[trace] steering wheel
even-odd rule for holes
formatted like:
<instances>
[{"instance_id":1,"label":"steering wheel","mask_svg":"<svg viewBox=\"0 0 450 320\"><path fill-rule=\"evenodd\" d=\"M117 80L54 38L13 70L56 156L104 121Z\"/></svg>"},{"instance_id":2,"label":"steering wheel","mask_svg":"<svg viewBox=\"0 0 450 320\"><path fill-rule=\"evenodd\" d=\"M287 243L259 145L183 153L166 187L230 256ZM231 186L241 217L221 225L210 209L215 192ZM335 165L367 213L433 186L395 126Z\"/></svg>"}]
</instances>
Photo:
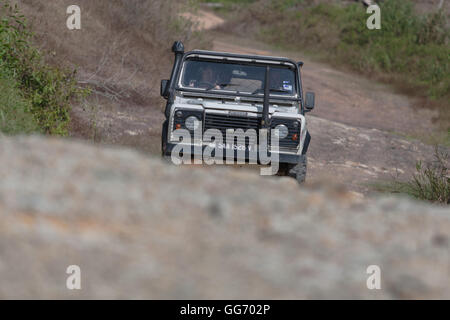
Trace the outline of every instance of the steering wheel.
<instances>
[{"instance_id":1,"label":"steering wheel","mask_svg":"<svg viewBox=\"0 0 450 320\"><path fill-rule=\"evenodd\" d=\"M215 87L215 85L211 83L207 82L199 82L198 87L199 88L203 88L207 90L209 90Z\"/></svg>"}]
</instances>

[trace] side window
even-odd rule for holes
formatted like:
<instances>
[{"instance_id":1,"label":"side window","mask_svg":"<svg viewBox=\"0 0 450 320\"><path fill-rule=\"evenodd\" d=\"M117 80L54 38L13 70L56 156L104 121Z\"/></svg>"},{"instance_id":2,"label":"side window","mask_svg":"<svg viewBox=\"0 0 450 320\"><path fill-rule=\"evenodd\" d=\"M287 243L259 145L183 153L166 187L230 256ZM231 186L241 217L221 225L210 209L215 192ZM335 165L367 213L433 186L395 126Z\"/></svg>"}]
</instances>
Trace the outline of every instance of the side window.
<instances>
[{"instance_id":1,"label":"side window","mask_svg":"<svg viewBox=\"0 0 450 320\"><path fill-rule=\"evenodd\" d=\"M185 65L185 69L182 80L182 85L186 87L195 87L199 80L198 71L196 67L196 63L193 61L187 61Z\"/></svg>"}]
</instances>

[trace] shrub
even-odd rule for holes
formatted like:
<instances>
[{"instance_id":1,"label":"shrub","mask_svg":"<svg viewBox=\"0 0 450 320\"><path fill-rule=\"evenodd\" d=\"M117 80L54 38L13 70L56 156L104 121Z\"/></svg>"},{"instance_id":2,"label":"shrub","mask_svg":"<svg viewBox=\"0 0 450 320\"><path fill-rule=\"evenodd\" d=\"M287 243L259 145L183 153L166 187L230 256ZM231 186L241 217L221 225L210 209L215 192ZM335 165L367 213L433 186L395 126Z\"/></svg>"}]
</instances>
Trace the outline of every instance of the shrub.
<instances>
[{"instance_id":1,"label":"shrub","mask_svg":"<svg viewBox=\"0 0 450 320\"><path fill-rule=\"evenodd\" d=\"M396 178L393 182L385 183L379 183L373 186L379 191L406 194L422 200L446 204L450 204L450 187L449 154L436 147L435 152L435 160L429 163L425 164L420 161L416 164L416 172L411 180L407 182L400 181Z\"/></svg>"},{"instance_id":2,"label":"shrub","mask_svg":"<svg viewBox=\"0 0 450 320\"><path fill-rule=\"evenodd\" d=\"M417 163L417 172L414 176L412 181L408 183L410 189L410 193L417 198L441 203L450 204L450 172L448 167L449 155L442 151L436 149L434 162L425 166L420 162Z\"/></svg>"},{"instance_id":3,"label":"shrub","mask_svg":"<svg viewBox=\"0 0 450 320\"><path fill-rule=\"evenodd\" d=\"M232 21L227 27L232 28L241 28L246 25L248 31L254 32L259 39L291 50L296 49L311 53L334 65L349 67L356 71L393 84L406 92L426 99L428 105L440 107L441 113L440 119L449 122L450 80L450 55L449 38L450 32L446 14L442 10L423 15L417 14L414 10L412 2L408 0L387 0L378 2L381 8L381 30L369 30L366 26L368 15L365 8L360 4L343 5L338 3L317 3L317 1L285 0L259 0L246 12L236 16L238 21ZM255 22L259 27L250 28ZM448 127L448 123L443 124Z\"/></svg>"},{"instance_id":4,"label":"shrub","mask_svg":"<svg viewBox=\"0 0 450 320\"><path fill-rule=\"evenodd\" d=\"M32 115L38 124L42 132L50 134L66 135L70 118L69 114L71 101L87 91L78 88L75 79L75 72L71 72L47 65L42 54L31 44L31 34L26 25L24 16L20 14L17 5L13 6L7 1L0 1L3 4L0 9L0 62L3 70L9 74L16 81L24 99L30 103L27 109Z\"/></svg>"},{"instance_id":5,"label":"shrub","mask_svg":"<svg viewBox=\"0 0 450 320\"><path fill-rule=\"evenodd\" d=\"M30 102L23 98L21 90L17 88L17 82L10 76L6 74L2 68L0 68L0 132L11 135L16 134L23 134L21 133L29 134L39 132L39 127L37 122L34 117L30 112Z\"/></svg>"}]
</instances>

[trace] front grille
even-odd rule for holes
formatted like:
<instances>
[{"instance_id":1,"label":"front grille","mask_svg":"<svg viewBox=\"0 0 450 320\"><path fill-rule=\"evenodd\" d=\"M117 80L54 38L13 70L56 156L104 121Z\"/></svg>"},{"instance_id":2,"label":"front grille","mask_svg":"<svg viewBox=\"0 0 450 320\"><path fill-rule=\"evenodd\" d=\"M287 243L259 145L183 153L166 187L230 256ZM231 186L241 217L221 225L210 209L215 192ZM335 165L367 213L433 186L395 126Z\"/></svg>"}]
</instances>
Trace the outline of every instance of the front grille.
<instances>
[{"instance_id":1,"label":"front grille","mask_svg":"<svg viewBox=\"0 0 450 320\"><path fill-rule=\"evenodd\" d=\"M221 131L225 138L227 129L243 129L245 133L249 129L254 129L257 133L260 126L260 119L255 117L256 118L246 117L233 116L226 114L216 114L206 113L205 118L204 130L213 129L217 129Z\"/></svg>"},{"instance_id":2,"label":"front grille","mask_svg":"<svg viewBox=\"0 0 450 320\"><path fill-rule=\"evenodd\" d=\"M225 114L220 114L206 113L204 121L204 131L211 129L217 129L221 131L225 142L226 136L226 131L229 129L241 129L245 132L249 129L253 129L256 131L258 142L259 140L259 130L261 127L261 116L257 117L243 117ZM279 141L280 152L282 150L291 151L298 148L300 137L300 126L295 127L294 125L297 120L289 119L273 118L271 122L271 128L275 128L278 124L283 124L287 126L289 130L289 134L286 138ZM298 139L294 142L293 138L294 134L297 134Z\"/></svg>"}]
</instances>

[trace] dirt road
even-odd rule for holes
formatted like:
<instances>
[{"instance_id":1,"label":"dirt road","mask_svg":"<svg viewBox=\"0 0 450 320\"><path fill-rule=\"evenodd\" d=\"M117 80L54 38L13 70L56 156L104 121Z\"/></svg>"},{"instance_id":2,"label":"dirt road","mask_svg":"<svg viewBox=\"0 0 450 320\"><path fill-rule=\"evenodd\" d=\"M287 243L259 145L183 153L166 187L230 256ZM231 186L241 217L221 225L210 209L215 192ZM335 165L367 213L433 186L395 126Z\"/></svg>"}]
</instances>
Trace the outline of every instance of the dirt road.
<instances>
[{"instance_id":1,"label":"dirt road","mask_svg":"<svg viewBox=\"0 0 450 320\"><path fill-rule=\"evenodd\" d=\"M400 138L398 134L429 134L433 127L431 119L435 115L428 110L418 110L412 107L413 102L407 97L395 93L387 86L372 82L360 76L339 71L304 57L301 53L272 50L263 44L245 39L234 38L220 33L215 33L214 50L247 54L278 55L305 62L302 75L305 90L316 92L316 110L307 116L309 129L313 138L310 149L308 181L313 182L319 180L332 181L337 184L343 184L355 191L368 192L370 184L378 180L385 180L394 177L407 178L413 173L417 160L429 160L433 153L433 148L417 141L411 141Z\"/></svg>"},{"instance_id":2,"label":"dirt road","mask_svg":"<svg viewBox=\"0 0 450 320\"><path fill-rule=\"evenodd\" d=\"M412 141L400 138L400 134L409 135L429 134L433 127L431 119L434 115L430 110L418 110L412 106L413 102L407 97L395 93L388 86L372 82L358 75L341 72L326 65L314 62L297 52L291 52L272 50L265 45L258 42L235 38L223 34L215 33L214 50L241 53L284 56L305 62L303 70L304 90L316 92L317 106L315 111L308 115L309 129L313 137L309 160L309 182L322 181L331 181L338 185L343 184L352 190L367 193L371 184L380 180L388 180L394 177L407 179L414 171L417 160L429 160L433 153L433 148L418 141Z\"/></svg>"},{"instance_id":3,"label":"dirt road","mask_svg":"<svg viewBox=\"0 0 450 320\"><path fill-rule=\"evenodd\" d=\"M430 110L418 110L412 107L413 102L407 97L395 93L387 86L372 82L360 76L336 70L324 64L311 61L300 52L290 52L275 50L262 43L214 31L223 21L211 13L202 11L186 16L197 21L199 27L214 38L213 49L219 51L284 56L306 62L302 72L305 91L315 91L317 99L316 110L308 115L309 129L313 138L309 154L308 184L323 181L363 193L369 193L371 184L379 180L389 180L395 177L408 180L415 170L415 165L418 160L431 160L433 156L433 147L420 142L401 138L402 135L430 134L433 127L431 120L434 115ZM148 108L120 105L112 109L96 110L96 128L107 143L131 145L154 155L159 154L161 124L163 120L161 109L162 102L156 107Z\"/></svg>"}]
</instances>

